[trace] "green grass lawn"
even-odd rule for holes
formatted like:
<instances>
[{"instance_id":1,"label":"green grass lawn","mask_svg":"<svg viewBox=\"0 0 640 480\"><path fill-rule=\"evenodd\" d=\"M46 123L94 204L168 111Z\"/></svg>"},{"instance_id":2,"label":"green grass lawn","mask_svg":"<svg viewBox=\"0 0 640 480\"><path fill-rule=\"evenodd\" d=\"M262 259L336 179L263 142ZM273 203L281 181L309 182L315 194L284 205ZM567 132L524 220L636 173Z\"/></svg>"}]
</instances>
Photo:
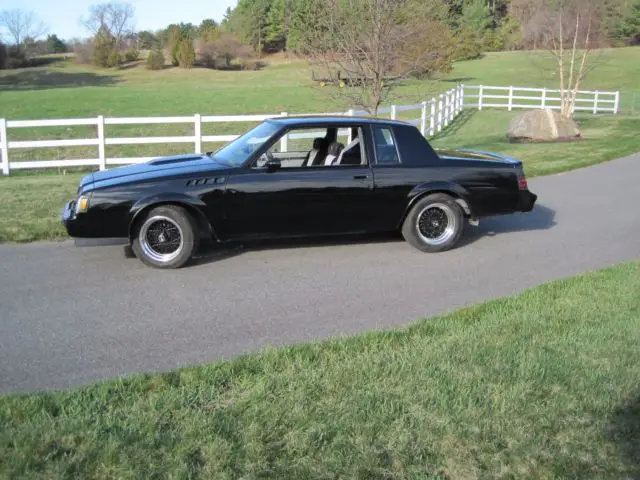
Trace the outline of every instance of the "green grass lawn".
<instances>
[{"instance_id":1,"label":"green grass lawn","mask_svg":"<svg viewBox=\"0 0 640 480\"><path fill-rule=\"evenodd\" d=\"M402 329L265 351L224 362L162 374L140 375L62 392L0 397L0 478L347 478L351 479L486 478L638 478L640 471L640 263L630 263L533 288L519 295L490 302L417 323Z\"/></svg>"}]
</instances>

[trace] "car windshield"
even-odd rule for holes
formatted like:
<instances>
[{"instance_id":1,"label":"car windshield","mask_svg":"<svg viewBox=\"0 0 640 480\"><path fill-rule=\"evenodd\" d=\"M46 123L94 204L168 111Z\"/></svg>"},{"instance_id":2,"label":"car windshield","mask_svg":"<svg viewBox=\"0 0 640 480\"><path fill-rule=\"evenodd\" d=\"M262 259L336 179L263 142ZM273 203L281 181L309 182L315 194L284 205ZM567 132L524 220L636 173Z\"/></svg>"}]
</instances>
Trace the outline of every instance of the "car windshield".
<instances>
[{"instance_id":1,"label":"car windshield","mask_svg":"<svg viewBox=\"0 0 640 480\"><path fill-rule=\"evenodd\" d=\"M260 148L278 131L280 127L273 123L268 121L260 124L254 128L218 150L213 155L217 161L234 166L241 166L251 155L251 154Z\"/></svg>"}]
</instances>

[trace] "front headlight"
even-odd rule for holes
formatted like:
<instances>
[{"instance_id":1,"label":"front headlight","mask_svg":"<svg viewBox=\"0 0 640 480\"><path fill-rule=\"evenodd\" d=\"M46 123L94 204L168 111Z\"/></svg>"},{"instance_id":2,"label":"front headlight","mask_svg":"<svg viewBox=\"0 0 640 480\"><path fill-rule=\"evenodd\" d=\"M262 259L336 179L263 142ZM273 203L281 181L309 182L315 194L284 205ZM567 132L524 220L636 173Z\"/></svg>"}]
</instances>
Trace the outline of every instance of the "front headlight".
<instances>
[{"instance_id":1,"label":"front headlight","mask_svg":"<svg viewBox=\"0 0 640 480\"><path fill-rule=\"evenodd\" d=\"M89 207L89 196L87 195L82 195L77 199L76 204L76 208L75 210L76 214L81 213L83 213L87 211Z\"/></svg>"}]
</instances>

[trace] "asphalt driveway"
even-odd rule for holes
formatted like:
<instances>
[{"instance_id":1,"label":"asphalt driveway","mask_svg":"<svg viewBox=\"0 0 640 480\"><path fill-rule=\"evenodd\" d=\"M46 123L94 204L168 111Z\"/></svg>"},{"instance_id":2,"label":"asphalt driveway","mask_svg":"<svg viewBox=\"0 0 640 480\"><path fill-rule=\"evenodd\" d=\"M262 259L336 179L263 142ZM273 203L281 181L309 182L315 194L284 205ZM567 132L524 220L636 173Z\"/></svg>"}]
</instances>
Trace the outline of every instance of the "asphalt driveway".
<instances>
[{"instance_id":1,"label":"asphalt driveway","mask_svg":"<svg viewBox=\"0 0 640 480\"><path fill-rule=\"evenodd\" d=\"M124 258L121 247L77 247L71 242L0 246L0 392L67 387L140 371L158 371L225 358L263 347L398 326L433 314L494 297L510 294L540 283L626 260L640 259L640 154L562 175L531 179L530 187L539 197L539 205L533 212L485 220L477 227L468 227L461 248L433 255L420 253L398 238L374 238L308 243L271 243L247 248L205 252L194 266L176 271L158 271L143 266L138 260Z\"/></svg>"}]
</instances>

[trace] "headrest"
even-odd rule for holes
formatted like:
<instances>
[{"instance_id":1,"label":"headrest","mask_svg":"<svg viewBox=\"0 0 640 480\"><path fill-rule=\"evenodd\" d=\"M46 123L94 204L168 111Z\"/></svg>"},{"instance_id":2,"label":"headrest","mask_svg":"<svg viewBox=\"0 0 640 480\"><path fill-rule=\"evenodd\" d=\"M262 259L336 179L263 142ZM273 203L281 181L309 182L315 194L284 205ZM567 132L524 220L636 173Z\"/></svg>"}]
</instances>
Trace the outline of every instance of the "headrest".
<instances>
[{"instance_id":1,"label":"headrest","mask_svg":"<svg viewBox=\"0 0 640 480\"><path fill-rule=\"evenodd\" d=\"M313 148L314 150L318 150L322 148L326 145L326 141L325 138L320 138L322 137L318 138L315 138L313 142Z\"/></svg>"},{"instance_id":2,"label":"headrest","mask_svg":"<svg viewBox=\"0 0 640 480\"><path fill-rule=\"evenodd\" d=\"M328 154L331 155L338 156L343 149L344 149L344 145L342 143L336 142L332 142L329 146L328 150Z\"/></svg>"}]
</instances>

